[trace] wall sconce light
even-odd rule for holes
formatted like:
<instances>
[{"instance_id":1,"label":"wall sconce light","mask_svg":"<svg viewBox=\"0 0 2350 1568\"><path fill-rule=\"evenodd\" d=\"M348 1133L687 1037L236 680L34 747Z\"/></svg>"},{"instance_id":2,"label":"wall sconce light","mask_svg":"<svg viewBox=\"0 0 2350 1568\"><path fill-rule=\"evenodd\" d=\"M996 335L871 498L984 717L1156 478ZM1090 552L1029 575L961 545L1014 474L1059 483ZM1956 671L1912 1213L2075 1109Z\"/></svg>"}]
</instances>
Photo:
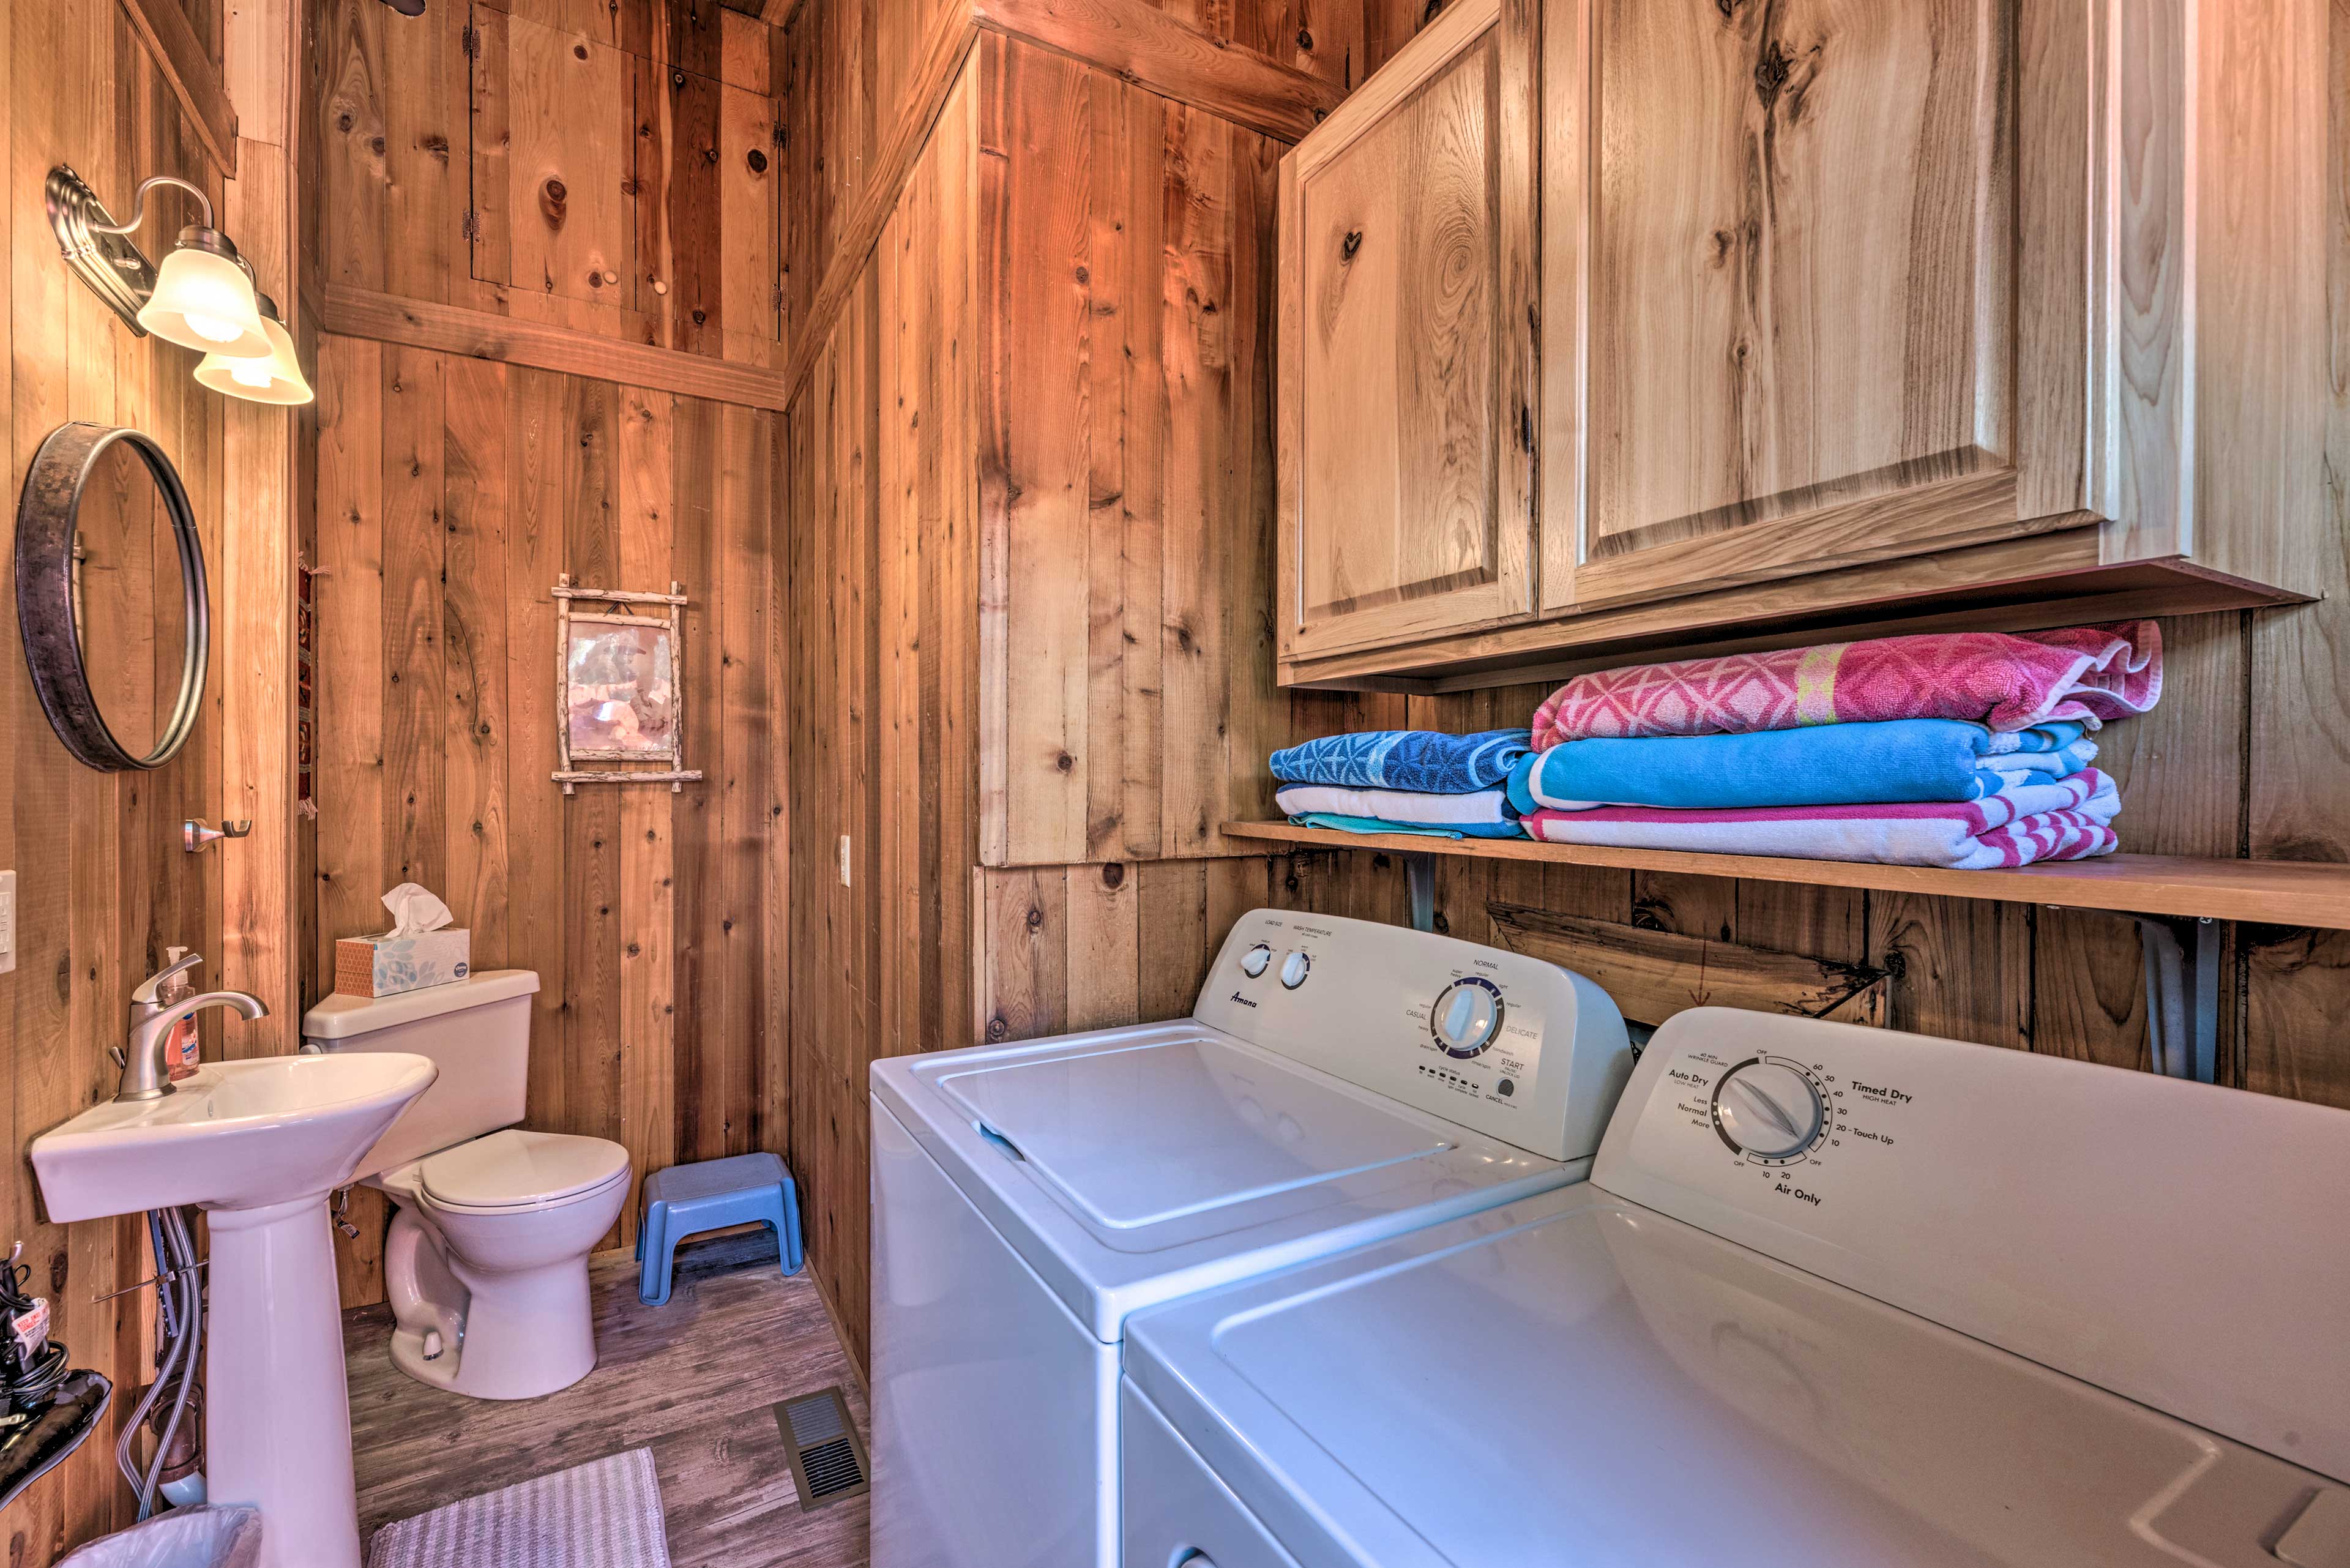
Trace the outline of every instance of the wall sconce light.
<instances>
[{"instance_id":1,"label":"wall sconce light","mask_svg":"<svg viewBox=\"0 0 2350 1568\"><path fill-rule=\"evenodd\" d=\"M281 317L256 290L251 268L216 223L211 200L198 185L173 176L151 177L137 188L130 221L118 224L89 186L62 163L49 171L45 192L49 220L65 262L136 334L155 336L206 355L195 375L200 384L229 395L268 403L308 402L311 395ZM159 268L129 237L143 223L148 193L161 185L189 192L200 208L200 221L182 230Z\"/></svg>"},{"instance_id":2,"label":"wall sconce light","mask_svg":"<svg viewBox=\"0 0 2350 1568\"><path fill-rule=\"evenodd\" d=\"M315 396L300 369L294 344L274 301L266 295L257 296L259 318L273 350L267 358L233 358L218 352L207 353L194 372L194 379L208 389L256 402L279 405L306 404Z\"/></svg>"}]
</instances>

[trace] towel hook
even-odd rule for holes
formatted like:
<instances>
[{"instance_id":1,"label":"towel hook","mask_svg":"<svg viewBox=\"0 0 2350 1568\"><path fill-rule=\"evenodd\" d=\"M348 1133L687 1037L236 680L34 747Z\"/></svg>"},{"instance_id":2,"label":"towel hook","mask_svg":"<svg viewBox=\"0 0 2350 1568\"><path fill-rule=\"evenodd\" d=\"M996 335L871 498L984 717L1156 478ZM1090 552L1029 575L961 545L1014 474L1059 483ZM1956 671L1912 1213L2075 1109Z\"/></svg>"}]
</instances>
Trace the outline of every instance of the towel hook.
<instances>
[{"instance_id":1,"label":"towel hook","mask_svg":"<svg viewBox=\"0 0 2350 1568\"><path fill-rule=\"evenodd\" d=\"M183 846L187 853L194 854L223 839L239 839L249 836L254 828L251 819L233 822L224 818L218 829L208 826L200 819L188 819L183 823L182 836Z\"/></svg>"}]
</instances>

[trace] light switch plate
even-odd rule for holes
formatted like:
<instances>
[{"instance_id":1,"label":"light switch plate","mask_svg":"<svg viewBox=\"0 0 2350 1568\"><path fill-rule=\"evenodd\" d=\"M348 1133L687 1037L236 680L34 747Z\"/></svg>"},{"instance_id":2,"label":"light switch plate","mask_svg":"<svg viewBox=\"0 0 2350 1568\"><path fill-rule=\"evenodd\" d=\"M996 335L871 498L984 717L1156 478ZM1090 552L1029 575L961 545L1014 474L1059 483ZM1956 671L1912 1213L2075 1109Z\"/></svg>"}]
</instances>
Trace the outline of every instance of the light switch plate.
<instances>
[{"instance_id":1,"label":"light switch plate","mask_svg":"<svg viewBox=\"0 0 2350 1568\"><path fill-rule=\"evenodd\" d=\"M12 972L16 966L16 894L17 874L13 870L0 871L0 973Z\"/></svg>"}]
</instances>

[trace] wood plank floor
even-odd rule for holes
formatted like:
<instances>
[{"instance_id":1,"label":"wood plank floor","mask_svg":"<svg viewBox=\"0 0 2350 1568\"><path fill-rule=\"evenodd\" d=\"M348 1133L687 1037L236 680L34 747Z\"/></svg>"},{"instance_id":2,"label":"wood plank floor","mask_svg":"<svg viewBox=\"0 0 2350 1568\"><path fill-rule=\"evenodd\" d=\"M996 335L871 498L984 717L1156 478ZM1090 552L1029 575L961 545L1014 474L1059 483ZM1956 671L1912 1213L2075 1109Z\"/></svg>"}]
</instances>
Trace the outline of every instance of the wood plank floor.
<instances>
[{"instance_id":1,"label":"wood plank floor","mask_svg":"<svg viewBox=\"0 0 2350 1568\"><path fill-rule=\"evenodd\" d=\"M671 1302L656 1309L639 1303L634 1262L624 1254L591 1264L599 1364L576 1386L536 1401L498 1402L466 1399L416 1383L390 1364L389 1307L356 1308L345 1320L361 1533L443 1504L641 1446L654 1452L674 1568L863 1568L868 1562L866 1499L860 1496L802 1512L772 1406L787 1397L840 1385L862 1433L870 1431L866 1402L810 1278L779 1276L774 1242L763 1232L716 1238L681 1249Z\"/></svg>"}]
</instances>

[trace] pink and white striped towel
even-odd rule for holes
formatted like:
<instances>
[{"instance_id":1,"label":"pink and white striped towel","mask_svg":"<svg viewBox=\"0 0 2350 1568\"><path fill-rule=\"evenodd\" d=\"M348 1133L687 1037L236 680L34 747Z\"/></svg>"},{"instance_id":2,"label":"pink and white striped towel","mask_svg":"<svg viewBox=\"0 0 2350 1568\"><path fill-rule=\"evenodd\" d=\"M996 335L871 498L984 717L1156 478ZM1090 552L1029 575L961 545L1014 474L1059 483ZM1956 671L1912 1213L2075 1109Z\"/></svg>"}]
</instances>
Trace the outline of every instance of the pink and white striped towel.
<instances>
[{"instance_id":1,"label":"pink and white striped towel","mask_svg":"<svg viewBox=\"0 0 2350 1568\"><path fill-rule=\"evenodd\" d=\"M1532 745L1538 751L1584 738L1637 738L1755 732L1828 724L1916 719L1962 720L2007 732L2054 721L2073 721L2095 731L2102 722L2145 712L2159 699L2162 649L2157 622L2140 621L2013 635L1992 633L1924 634L1607 670L1575 677L1542 702L1532 722Z\"/></svg>"},{"instance_id":2,"label":"pink and white striped towel","mask_svg":"<svg viewBox=\"0 0 2350 1568\"><path fill-rule=\"evenodd\" d=\"M1535 839L1565 844L1981 869L2013 867L2043 860L2084 858L2111 853L2118 841L2109 824L2118 811L2118 792L2109 776L2093 767L2050 784L2022 785L1983 799L1958 802L1721 809L1611 807L1580 811L1541 810L1521 819L1523 827Z\"/></svg>"}]
</instances>

